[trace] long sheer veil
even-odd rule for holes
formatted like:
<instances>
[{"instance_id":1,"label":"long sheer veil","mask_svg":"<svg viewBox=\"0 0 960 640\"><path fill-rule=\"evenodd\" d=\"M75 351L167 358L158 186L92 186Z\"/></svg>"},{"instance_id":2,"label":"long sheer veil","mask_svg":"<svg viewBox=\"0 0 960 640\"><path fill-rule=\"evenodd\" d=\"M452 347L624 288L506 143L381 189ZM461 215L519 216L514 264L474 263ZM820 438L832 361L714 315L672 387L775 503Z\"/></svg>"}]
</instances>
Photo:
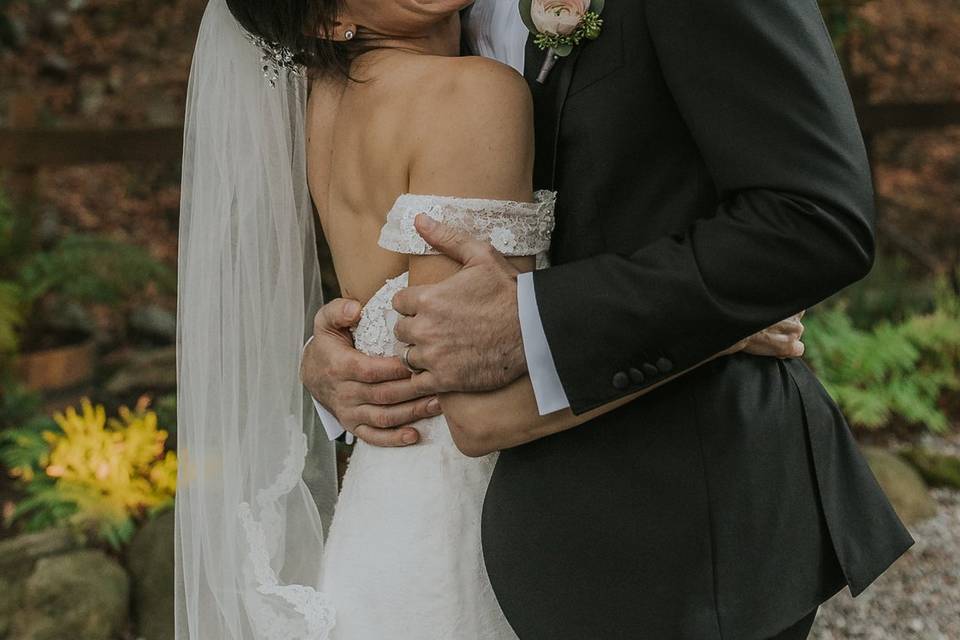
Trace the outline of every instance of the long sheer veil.
<instances>
[{"instance_id":1,"label":"long sheer veil","mask_svg":"<svg viewBox=\"0 0 960 640\"><path fill-rule=\"evenodd\" d=\"M325 639L333 625L334 612L320 589L324 523L329 521L337 494L334 448L319 432L309 400L299 381L300 352L321 299L312 210L307 189L305 162L305 78L264 55L235 20L223 0L210 0L201 26L191 72L186 116L179 252L178 359L178 445L180 465L176 515L176 637L181 640Z\"/></svg>"}]
</instances>

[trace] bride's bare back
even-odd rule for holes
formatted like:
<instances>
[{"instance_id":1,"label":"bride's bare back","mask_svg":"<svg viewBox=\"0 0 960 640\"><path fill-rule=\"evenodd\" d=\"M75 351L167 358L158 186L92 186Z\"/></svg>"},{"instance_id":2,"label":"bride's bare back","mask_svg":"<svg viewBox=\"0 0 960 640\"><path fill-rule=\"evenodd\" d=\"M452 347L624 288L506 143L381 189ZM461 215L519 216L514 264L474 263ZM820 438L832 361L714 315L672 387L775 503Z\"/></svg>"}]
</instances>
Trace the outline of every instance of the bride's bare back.
<instances>
[{"instance_id":1,"label":"bride's bare back","mask_svg":"<svg viewBox=\"0 0 960 640\"><path fill-rule=\"evenodd\" d=\"M532 149L532 113L525 81L510 68L482 58L456 58L413 53L393 49L366 53L352 72L359 82L330 78L314 81L308 106L308 176L311 193L330 246L343 295L365 303L389 278L408 270L408 257L379 248L377 243L386 213L401 194L410 192L529 201L531 197Z\"/></svg>"}]
</instances>

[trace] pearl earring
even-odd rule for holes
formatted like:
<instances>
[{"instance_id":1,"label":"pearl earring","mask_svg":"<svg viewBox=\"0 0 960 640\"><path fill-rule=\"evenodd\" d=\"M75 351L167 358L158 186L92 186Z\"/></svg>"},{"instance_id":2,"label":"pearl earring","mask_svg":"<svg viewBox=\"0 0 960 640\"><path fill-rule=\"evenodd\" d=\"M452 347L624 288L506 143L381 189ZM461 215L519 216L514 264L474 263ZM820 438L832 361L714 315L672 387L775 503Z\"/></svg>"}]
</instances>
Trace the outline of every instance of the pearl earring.
<instances>
[{"instance_id":1,"label":"pearl earring","mask_svg":"<svg viewBox=\"0 0 960 640\"><path fill-rule=\"evenodd\" d=\"M353 39L356 33L352 30L348 30L344 32L344 36L345 40L349 41Z\"/></svg>"}]
</instances>

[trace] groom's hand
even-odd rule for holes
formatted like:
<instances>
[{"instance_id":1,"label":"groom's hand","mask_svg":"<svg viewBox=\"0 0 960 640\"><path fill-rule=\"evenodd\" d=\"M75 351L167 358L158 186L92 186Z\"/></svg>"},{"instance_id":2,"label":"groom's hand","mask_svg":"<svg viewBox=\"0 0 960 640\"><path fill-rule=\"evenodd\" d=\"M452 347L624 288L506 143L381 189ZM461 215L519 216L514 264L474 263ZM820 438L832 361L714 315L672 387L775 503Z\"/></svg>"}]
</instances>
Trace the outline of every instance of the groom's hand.
<instances>
[{"instance_id":1,"label":"groom's hand","mask_svg":"<svg viewBox=\"0 0 960 640\"><path fill-rule=\"evenodd\" d=\"M395 326L398 340L412 346L408 352L408 360L412 367L424 371L413 379L434 392L475 392L499 389L519 378L527 371L517 304L517 277L520 271L488 243L477 241L424 215L416 218L416 229L433 248L463 265L459 272L440 283L411 287L400 292L393 299L394 308L403 316Z\"/></svg>"},{"instance_id":2,"label":"groom's hand","mask_svg":"<svg viewBox=\"0 0 960 640\"><path fill-rule=\"evenodd\" d=\"M802 340L805 330L802 320L805 312L801 312L791 317L757 333L735 345L720 355L730 355L741 352L764 357L775 357L783 359L800 358L805 354L805 346Z\"/></svg>"},{"instance_id":3,"label":"groom's hand","mask_svg":"<svg viewBox=\"0 0 960 640\"><path fill-rule=\"evenodd\" d=\"M438 399L434 396L423 397L422 386L413 381L409 372L397 358L378 358L365 355L355 349L350 331L360 321L361 305L353 300L337 299L324 306L315 317L313 339L305 350L301 366L301 380L314 397L337 417L345 429L369 444L386 447L397 447L415 444L419 439L419 433L409 425L421 419L439 415L441 411Z\"/></svg>"}]
</instances>

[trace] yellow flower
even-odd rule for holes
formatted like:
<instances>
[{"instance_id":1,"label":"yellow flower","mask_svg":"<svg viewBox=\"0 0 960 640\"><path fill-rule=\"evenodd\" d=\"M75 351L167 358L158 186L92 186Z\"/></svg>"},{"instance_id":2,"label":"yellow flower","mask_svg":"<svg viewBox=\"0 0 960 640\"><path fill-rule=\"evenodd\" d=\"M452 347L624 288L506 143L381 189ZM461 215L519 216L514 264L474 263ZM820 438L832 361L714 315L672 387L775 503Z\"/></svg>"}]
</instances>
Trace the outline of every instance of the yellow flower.
<instances>
[{"instance_id":1,"label":"yellow flower","mask_svg":"<svg viewBox=\"0 0 960 640\"><path fill-rule=\"evenodd\" d=\"M43 434L52 447L45 473L56 480L58 489L76 499L80 508L78 520L138 517L145 511L172 503L176 488L177 462L176 453L164 451L168 433L158 427L157 415L140 402L135 412L123 406L119 411L119 418L107 418L105 408L83 399L79 413L73 406L53 417L62 430L62 434Z\"/></svg>"}]
</instances>

